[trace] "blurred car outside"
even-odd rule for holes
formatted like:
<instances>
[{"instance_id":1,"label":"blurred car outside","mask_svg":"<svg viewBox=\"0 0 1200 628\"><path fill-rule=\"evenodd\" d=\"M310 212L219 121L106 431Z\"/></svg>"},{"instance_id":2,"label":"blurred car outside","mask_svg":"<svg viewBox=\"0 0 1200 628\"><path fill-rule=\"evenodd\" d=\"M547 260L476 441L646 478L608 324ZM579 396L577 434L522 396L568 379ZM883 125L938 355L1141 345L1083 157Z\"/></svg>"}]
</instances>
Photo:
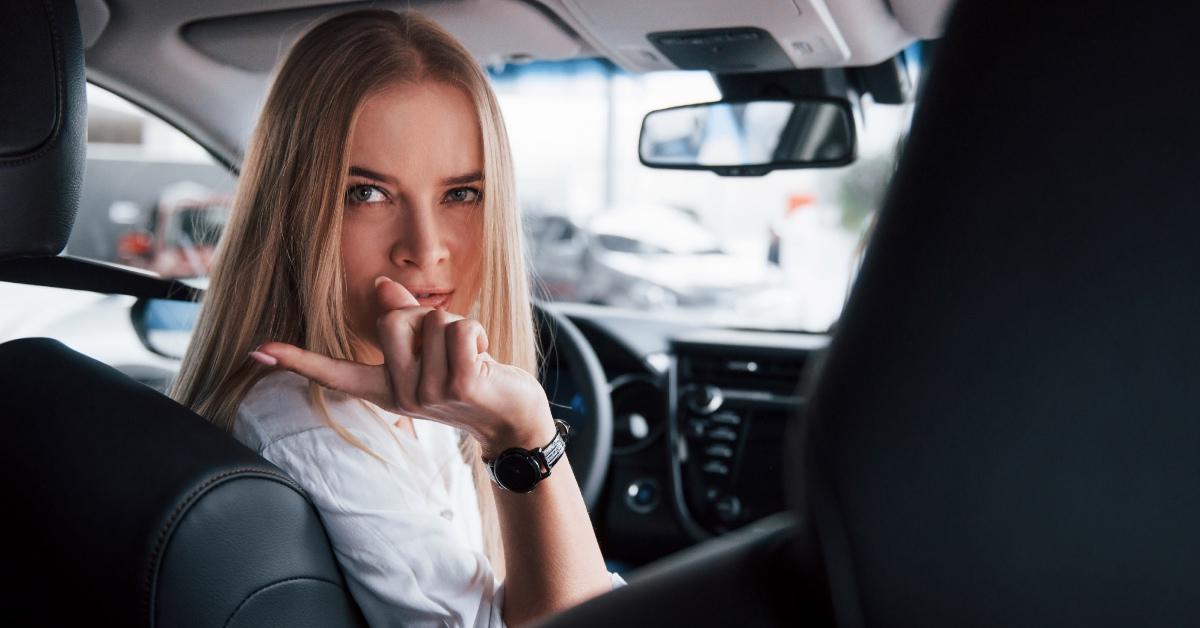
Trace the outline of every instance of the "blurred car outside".
<instances>
[{"instance_id":1,"label":"blurred car outside","mask_svg":"<svg viewBox=\"0 0 1200 628\"><path fill-rule=\"evenodd\" d=\"M146 225L123 234L117 241L117 263L150 270L166 278L190 278L207 276L211 268L213 253L230 215L232 199L199 184L185 181L173 184L165 188Z\"/></svg>"},{"instance_id":2,"label":"blurred car outside","mask_svg":"<svg viewBox=\"0 0 1200 628\"><path fill-rule=\"evenodd\" d=\"M783 273L762 258L737 255L725 250L716 236L687 211L666 205L640 204L603 211L584 219L549 213L531 213L525 218L534 270L545 298L637 309L686 309L702 316L706 310L723 313L726 319L783 287Z\"/></svg>"}]
</instances>

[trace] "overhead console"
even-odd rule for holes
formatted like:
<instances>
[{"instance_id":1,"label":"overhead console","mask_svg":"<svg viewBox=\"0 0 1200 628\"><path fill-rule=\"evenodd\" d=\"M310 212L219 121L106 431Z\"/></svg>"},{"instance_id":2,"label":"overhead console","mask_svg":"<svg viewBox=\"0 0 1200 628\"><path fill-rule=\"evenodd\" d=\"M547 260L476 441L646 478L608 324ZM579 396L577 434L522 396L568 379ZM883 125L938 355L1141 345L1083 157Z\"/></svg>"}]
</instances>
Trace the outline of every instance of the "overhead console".
<instances>
[{"instance_id":1,"label":"overhead console","mask_svg":"<svg viewBox=\"0 0 1200 628\"><path fill-rule=\"evenodd\" d=\"M882 0L738 0L664 0L654 3L651 11L644 0L544 0L544 4L559 13L591 45L630 72L678 69L701 69L720 73L759 72L824 67L865 66L877 64L893 56L919 38L928 38L940 31L940 19L952 2L948 0L924 0L919 11L904 1L903 23Z\"/></svg>"},{"instance_id":2,"label":"overhead console","mask_svg":"<svg viewBox=\"0 0 1200 628\"><path fill-rule=\"evenodd\" d=\"M722 330L699 332L676 337L671 344L675 359L669 381L669 432L672 442L672 475L674 499L685 528L696 539L725 532L785 509L782 484L785 431L790 420L803 409L805 400L797 393L801 378L817 353L828 344L828 337L819 335L746 332Z\"/></svg>"}]
</instances>

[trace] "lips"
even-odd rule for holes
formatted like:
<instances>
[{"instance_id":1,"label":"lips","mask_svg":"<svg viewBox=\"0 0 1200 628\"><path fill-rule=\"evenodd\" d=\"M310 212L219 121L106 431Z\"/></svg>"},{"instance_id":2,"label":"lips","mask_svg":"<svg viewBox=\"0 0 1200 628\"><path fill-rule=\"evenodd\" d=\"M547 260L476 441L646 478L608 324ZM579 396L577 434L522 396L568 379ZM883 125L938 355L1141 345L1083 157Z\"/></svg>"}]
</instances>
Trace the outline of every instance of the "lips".
<instances>
[{"instance_id":1,"label":"lips","mask_svg":"<svg viewBox=\"0 0 1200 628\"><path fill-rule=\"evenodd\" d=\"M454 290L422 288L424 289L409 289L410 292L422 307L430 307L438 309L445 309L448 305Z\"/></svg>"}]
</instances>

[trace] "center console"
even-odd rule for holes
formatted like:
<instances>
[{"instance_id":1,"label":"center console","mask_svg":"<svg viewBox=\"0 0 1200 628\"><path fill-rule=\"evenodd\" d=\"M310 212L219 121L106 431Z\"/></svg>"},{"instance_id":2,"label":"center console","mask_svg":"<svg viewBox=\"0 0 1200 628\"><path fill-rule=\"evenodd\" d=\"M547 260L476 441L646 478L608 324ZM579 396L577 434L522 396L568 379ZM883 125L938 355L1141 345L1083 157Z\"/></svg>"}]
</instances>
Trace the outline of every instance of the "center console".
<instances>
[{"instance_id":1,"label":"center console","mask_svg":"<svg viewBox=\"0 0 1200 628\"><path fill-rule=\"evenodd\" d=\"M783 483L786 431L793 418L804 409L805 400L797 393L802 377L828 342L827 336L721 330L707 330L673 338L671 351L675 358L669 377L669 425L672 442L672 489L685 527L696 539L719 534L786 509Z\"/></svg>"}]
</instances>

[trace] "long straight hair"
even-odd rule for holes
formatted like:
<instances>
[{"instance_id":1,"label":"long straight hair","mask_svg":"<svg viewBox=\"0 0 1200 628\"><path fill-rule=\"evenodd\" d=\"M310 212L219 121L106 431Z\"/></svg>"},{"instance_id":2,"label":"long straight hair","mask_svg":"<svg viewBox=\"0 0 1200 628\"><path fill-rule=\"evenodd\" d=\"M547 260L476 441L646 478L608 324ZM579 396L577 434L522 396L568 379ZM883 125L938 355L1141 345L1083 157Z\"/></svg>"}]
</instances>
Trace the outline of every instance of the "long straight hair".
<instances>
[{"instance_id":1,"label":"long straight hair","mask_svg":"<svg viewBox=\"0 0 1200 628\"><path fill-rule=\"evenodd\" d=\"M349 141L362 102L374 92L398 82L438 81L462 89L475 104L481 131L484 163L480 288L471 312L489 332L489 350L498 360L536 373L537 353L510 149L498 102L481 67L463 46L433 22L413 12L363 10L342 14L316 25L297 41L279 68L248 147L230 218L217 251L195 331L170 395L225 430L231 432L239 404L268 369L249 359L246 354L264 341L284 341L333 358L354 359L356 342L348 323L340 237L349 163ZM505 566L494 499L476 440L464 436L459 451L471 468L479 503L485 550L498 577L503 578ZM309 396L328 424L355 446L368 449L329 415L322 387L310 381Z\"/></svg>"}]
</instances>

